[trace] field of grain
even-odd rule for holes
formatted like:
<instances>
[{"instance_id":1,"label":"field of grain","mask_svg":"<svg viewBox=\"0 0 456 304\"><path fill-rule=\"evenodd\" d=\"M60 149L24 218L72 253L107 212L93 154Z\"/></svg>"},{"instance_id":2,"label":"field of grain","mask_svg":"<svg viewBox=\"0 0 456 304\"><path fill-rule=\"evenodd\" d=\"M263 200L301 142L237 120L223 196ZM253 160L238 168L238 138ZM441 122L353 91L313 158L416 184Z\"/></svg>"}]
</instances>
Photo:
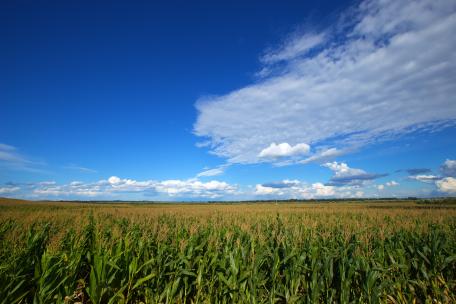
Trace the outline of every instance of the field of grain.
<instances>
[{"instance_id":1,"label":"field of grain","mask_svg":"<svg viewBox=\"0 0 456 304\"><path fill-rule=\"evenodd\" d=\"M413 201L320 203L182 204L156 204L33 202L10 200L0 200L0 303L452 303L456 302L456 205L430 203L420 204Z\"/></svg>"}]
</instances>

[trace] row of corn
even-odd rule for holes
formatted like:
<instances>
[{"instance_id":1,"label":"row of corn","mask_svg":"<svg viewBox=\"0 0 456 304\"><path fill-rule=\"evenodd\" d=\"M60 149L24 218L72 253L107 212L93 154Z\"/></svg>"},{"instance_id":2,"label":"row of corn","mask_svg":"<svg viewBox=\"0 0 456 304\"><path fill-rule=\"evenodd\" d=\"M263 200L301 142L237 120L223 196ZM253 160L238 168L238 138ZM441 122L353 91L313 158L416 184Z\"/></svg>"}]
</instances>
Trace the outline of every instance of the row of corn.
<instances>
[{"instance_id":1,"label":"row of corn","mask_svg":"<svg viewBox=\"0 0 456 304\"><path fill-rule=\"evenodd\" d=\"M79 231L71 229L64 232L57 245L49 246L50 240L58 231L50 223L36 223L12 239L8 234L18 223L11 221L0 222L0 304L25 303L279 303L456 303L456 222L429 226L421 231L399 230L385 237L380 235L381 231L372 230L368 240L360 240L355 233L347 237L342 225L320 234L319 227L296 229L292 232L283 224L280 215L263 222L250 221L252 234L237 226L208 225L203 229L193 231L170 216L158 218L172 229L166 236L158 235L144 226L129 223L128 219L113 221L90 216L87 224ZM115 229L122 231L117 236L112 235ZM295 232L300 231L299 242Z\"/></svg>"}]
</instances>

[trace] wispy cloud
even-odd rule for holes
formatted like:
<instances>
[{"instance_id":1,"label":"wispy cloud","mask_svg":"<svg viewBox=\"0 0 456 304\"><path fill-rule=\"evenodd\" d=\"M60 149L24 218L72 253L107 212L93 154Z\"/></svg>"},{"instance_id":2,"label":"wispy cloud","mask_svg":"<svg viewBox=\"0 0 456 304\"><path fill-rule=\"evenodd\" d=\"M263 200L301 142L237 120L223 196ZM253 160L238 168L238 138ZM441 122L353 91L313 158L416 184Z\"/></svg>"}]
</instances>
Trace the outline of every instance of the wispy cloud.
<instances>
[{"instance_id":1,"label":"wispy cloud","mask_svg":"<svg viewBox=\"0 0 456 304\"><path fill-rule=\"evenodd\" d=\"M344 154L347 153L347 150L340 150L336 148L331 148L327 149L320 149L322 150L316 152L311 156L302 160L298 163L305 164L313 162L322 162L330 160L336 158L336 157Z\"/></svg>"},{"instance_id":2,"label":"wispy cloud","mask_svg":"<svg viewBox=\"0 0 456 304\"><path fill-rule=\"evenodd\" d=\"M62 167L65 169L73 170L82 172L87 173L97 173L97 171L93 169L77 165L73 164L69 164L69 165Z\"/></svg>"},{"instance_id":3,"label":"wispy cloud","mask_svg":"<svg viewBox=\"0 0 456 304\"><path fill-rule=\"evenodd\" d=\"M29 161L19 154L16 148L12 146L0 143L0 161L12 163L28 163Z\"/></svg>"},{"instance_id":4,"label":"wispy cloud","mask_svg":"<svg viewBox=\"0 0 456 304\"><path fill-rule=\"evenodd\" d=\"M409 178L409 179L418 181L426 183L432 183L435 181L439 180L441 177L434 175L428 174L430 175L421 174L419 175L415 175L407 177Z\"/></svg>"},{"instance_id":5,"label":"wispy cloud","mask_svg":"<svg viewBox=\"0 0 456 304\"><path fill-rule=\"evenodd\" d=\"M225 171L231 164L225 164L209 169L205 169L205 170L197 174L196 178L201 177L208 177L217 176L223 174Z\"/></svg>"},{"instance_id":6,"label":"wispy cloud","mask_svg":"<svg viewBox=\"0 0 456 304\"><path fill-rule=\"evenodd\" d=\"M306 33L302 35L297 34L291 35L282 45L275 49L269 49L261 56L260 61L266 65L275 64L282 61L289 61L297 58L306 54L311 50L325 42L325 38L326 38L324 33Z\"/></svg>"},{"instance_id":7,"label":"wispy cloud","mask_svg":"<svg viewBox=\"0 0 456 304\"><path fill-rule=\"evenodd\" d=\"M404 170L410 175L416 175L430 173L433 171L427 168L411 168Z\"/></svg>"},{"instance_id":8,"label":"wispy cloud","mask_svg":"<svg viewBox=\"0 0 456 304\"><path fill-rule=\"evenodd\" d=\"M417 130L424 132L455 125L456 111L453 98L456 94L456 41L453 37L456 30L456 3L450 0L386 1L369 0L346 12L342 24L337 25L347 30L339 31L335 28L328 28L319 33L306 33L294 37L277 48L262 55L261 60L267 70L279 62L279 71L250 85L225 95L198 100L197 107L199 114L193 130L195 134L209 140L211 152L233 163L253 163L265 161L260 157L261 151L273 143L287 143L292 146L303 142L312 147L310 156L304 162L319 161L325 153L334 155L336 151L349 152L380 141L389 140Z\"/></svg>"},{"instance_id":9,"label":"wispy cloud","mask_svg":"<svg viewBox=\"0 0 456 304\"><path fill-rule=\"evenodd\" d=\"M19 151L16 147L6 144L0 143L0 166L10 170L16 170L33 172L37 172L41 173L46 172L41 167L45 164L42 162L34 161L28 158L21 153Z\"/></svg>"}]
</instances>

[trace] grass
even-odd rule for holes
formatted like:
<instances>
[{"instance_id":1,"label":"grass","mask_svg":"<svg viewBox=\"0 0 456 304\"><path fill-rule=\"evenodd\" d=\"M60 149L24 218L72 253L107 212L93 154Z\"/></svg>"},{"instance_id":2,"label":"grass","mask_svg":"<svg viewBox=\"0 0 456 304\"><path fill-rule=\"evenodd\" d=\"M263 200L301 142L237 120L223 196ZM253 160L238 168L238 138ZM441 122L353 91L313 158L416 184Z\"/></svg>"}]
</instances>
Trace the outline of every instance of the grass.
<instances>
[{"instance_id":1,"label":"grass","mask_svg":"<svg viewBox=\"0 0 456 304\"><path fill-rule=\"evenodd\" d=\"M0 303L354 303L456 303L456 205L408 201L322 203L250 204L125 204L102 203L36 202L0 200Z\"/></svg>"}]
</instances>

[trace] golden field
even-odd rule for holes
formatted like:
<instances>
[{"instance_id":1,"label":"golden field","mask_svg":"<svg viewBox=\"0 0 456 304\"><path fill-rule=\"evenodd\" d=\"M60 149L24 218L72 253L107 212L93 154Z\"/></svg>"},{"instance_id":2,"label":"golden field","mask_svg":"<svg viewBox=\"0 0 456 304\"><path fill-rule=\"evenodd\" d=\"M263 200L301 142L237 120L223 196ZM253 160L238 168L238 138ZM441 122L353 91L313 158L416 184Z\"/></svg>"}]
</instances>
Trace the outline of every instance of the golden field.
<instances>
[{"instance_id":1,"label":"golden field","mask_svg":"<svg viewBox=\"0 0 456 304\"><path fill-rule=\"evenodd\" d=\"M349 303L401 303L439 301L446 304L455 300L456 246L456 205L445 202L387 201L263 203L156 203L118 203L38 202L2 199L0 203L0 228L2 264L0 281L5 303L77 303L277 303Z\"/></svg>"}]
</instances>

